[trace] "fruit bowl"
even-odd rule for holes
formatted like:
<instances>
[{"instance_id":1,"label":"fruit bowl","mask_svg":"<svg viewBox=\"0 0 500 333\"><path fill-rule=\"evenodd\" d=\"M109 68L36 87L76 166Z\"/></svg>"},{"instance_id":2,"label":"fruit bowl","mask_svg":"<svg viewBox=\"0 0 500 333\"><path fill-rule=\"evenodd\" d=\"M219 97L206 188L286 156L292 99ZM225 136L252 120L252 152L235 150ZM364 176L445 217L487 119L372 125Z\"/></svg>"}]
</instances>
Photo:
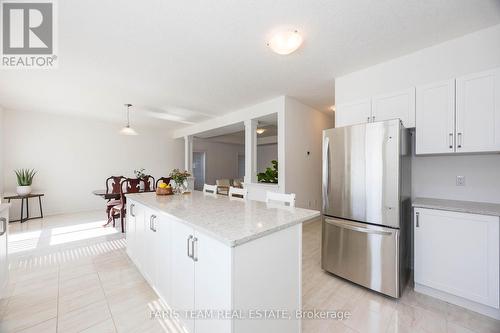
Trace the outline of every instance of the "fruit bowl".
<instances>
[{"instance_id":1,"label":"fruit bowl","mask_svg":"<svg viewBox=\"0 0 500 333\"><path fill-rule=\"evenodd\" d=\"M173 193L172 187L168 186L170 187L158 187L156 190L156 194L159 195L172 195Z\"/></svg>"}]
</instances>

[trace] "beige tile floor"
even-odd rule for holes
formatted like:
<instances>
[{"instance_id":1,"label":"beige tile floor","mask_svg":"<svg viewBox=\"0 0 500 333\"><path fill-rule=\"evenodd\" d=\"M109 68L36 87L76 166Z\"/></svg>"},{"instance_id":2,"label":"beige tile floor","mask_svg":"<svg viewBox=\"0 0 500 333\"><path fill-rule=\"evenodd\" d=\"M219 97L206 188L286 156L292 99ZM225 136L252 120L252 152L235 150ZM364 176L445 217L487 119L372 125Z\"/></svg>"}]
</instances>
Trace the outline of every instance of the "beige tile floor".
<instances>
[{"instance_id":1,"label":"beige tile floor","mask_svg":"<svg viewBox=\"0 0 500 333\"><path fill-rule=\"evenodd\" d=\"M149 318L151 309L162 309L158 298L125 254L126 244L122 234L112 228L102 228L103 218L102 212L55 216L22 224L16 223L10 225L10 279L7 298L0 300L0 332L38 332L179 332L173 323ZM409 287L399 301L385 297L323 272L320 267L320 222L304 225L303 248L303 305L304 309L339 310L350 311L351 318L341 321L325 320L303 320L303 332L426 332L430 333L449 332L500 332L499 322L449 304L415 293Z\"/></svg>"}]
</instances>

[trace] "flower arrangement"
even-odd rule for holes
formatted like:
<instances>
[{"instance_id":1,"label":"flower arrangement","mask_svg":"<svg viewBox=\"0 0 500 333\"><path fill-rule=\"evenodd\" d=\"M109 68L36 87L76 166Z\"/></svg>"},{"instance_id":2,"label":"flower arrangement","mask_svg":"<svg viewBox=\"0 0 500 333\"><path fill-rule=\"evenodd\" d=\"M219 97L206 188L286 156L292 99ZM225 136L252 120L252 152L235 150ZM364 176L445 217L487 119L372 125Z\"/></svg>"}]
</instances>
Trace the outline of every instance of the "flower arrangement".
<instances>
[{"instance_id":1,"label":"flower arrangement","mask_svg":"<svg viewBox=\"0 0 500 333\"><path fill-rule=\"evenodd\" d=\"M144 171L146 170L143 168L140 169L138 169L134 170L134 175L135 173L136 178L141 179L145 177L146 175Z\"/></svg>"},{"instance_id":2,"label":"flower arrangement","mask_svg":"<svg viewBox=\"0 0 500 333\"><path fill-rule=\"evenodd\" d=\"M175 183L175 187L177 191L177 193L182 193L185 189L185 183L187 179L187 178L191 176L191 174L187 171L186 170L182 171L180 169L176 168L177 169L173 169L169 176Z\"/></svg>"}]
</instances>

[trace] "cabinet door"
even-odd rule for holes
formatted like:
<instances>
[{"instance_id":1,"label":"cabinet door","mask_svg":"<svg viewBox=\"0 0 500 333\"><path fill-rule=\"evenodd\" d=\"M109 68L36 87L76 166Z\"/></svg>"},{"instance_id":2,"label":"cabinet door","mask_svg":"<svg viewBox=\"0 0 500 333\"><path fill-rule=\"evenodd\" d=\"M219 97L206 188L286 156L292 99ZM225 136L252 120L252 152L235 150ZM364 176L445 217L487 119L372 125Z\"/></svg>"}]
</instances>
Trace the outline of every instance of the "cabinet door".
<instances>
[{"instance_id":1,"label":"cabinet door","mask_svg":"<svg viewBox=\"0 0 500 333\"><path fill-rule=\"evenodd\" d=\"M496 69L462 77L457 79L457 112L456 116L457 148L457 152L477 152L500 151L500 69Z\"/></svg>"},{"instance_id":2,"label":"cabinet door","mask_svg":"<svg viewBox=\"0 0 500 333\"><path fill-rule=\"evenodd\" d=\"M405 127L410 128L415 127L415 88L411 88L402 91L376 96L372 98L372 121L381 121L399 118Z\"/></svg>"},{"instance_id":3,"label":"cabinet door","mask_svg":"<svg viewBox=\"0 0 500 333\"><path fill-rule=\"evenodd\" d=\"M135 250L136 242L135 244L136 220L137 205L133 202L129 201L127 204L126 231L126 247L127 245L126 251L129 257L135 262Z\"/></svg>"},{"instance_id":4,"label":"cabinet door","mask_svg":"<svg viewBox=\"0 0 500 333\"><path fill-rule=\"evenodd\" d=\"M171 284L172 274L171 267L172 269L171 236L171 224L169 218L162 216L157 218L155 229L157 230L155 243L156 253L157 277L156 290L167 304L171 305Z\"/></svg>"},{"instance_id":5,"label":"cabinet door","mask_svg":"<svg viewBox=\"0 0 500 333\"><path fill-rule=\"evenodd\" d=\"M173 220L171 222L172 242L171 240L172 262L171 297L171 308L177 311L194 311L194 300L195 296L194 289L195 267L195 263L192 258L188 255L191 251L191 240L193 239L194 229L181 222ZM194 332L194 319L181 318L180 324L189 332Z\"/></svg>"},{"instance_id":6,"label":"cabinet door","mask_svg":"<svg viewBox=\"0 0 500 333\"><path fill-rule=\"evenodd\" d=\"M442 291L493 307L499 308L499 217L425 209L416 209L414 233L415 237L415 282Z\"/></svg>"},{"instance_id":7,"label":"cabinet door","mask_svg":"<svg viewBox=\"0 0 500 333\"><path fill-rule=\"evenodd\" d=\"M155 226L157 222L158 217L156 212L150 209L146 209L144 221L144 241L141 245L144 251L142 259L143 265L142 270L142 274L152 287L156 288L157 271L157 267L156 258L157 251L155 247L157 237L156 236L156 230Z\"/></svg>"},{"instance_id":8,"label":"cabinet door","mask_svg":"<svg viewBox=\"0 0 500 333\"><path fill-rule=\"evenodd\" d=\"M1 299L5 291L4 287L5 288L8 282L8 243L7 239L8 235L8 210L4 210L4 211L0 216L0 233L3 233L0 236L0 297Z\"/></svg>"},{"instance_id":9,"label":"cabinet door","mask_svg":"<svg viewBox=\"0 0 500 333\"><path fill-rule=\"evenodd\" d=\"M445 81L416 87L416 154L426 154L453 153L455 150L455 80Z\"/></svg>"},{"instance_id":10,"label":"cabinet door","mask_svg":"<svg viewBox=\"0 0 500 333\"><path fill-rule=\"evenodd\" d=\"M129 239L127 234L127 252L136 265L140 271L142 271L144 252L145 254L143 245L145 241L144 217L145 213L145 208L143 205L133 202L134 204L133 208L128 207L128 212L127 219L131 217L131 225L132 233L130 239L131 243L129 244ZM133 217L130 216L131 210L133 213ZM129 222L127 221L127 227Z\"/></svg>"},{"instance_id":11,"label":"cabinet door","mask_svg":"<svg viewBox=\"0 0 500 333\"><path fill-rule=\"evenodd\" d=\"M231 259L231 248L228 246L201 233L195 233L195 249L194 254L196 262L195 267L195 310L201 310L212 309L231 310L231 274L232 270ZM196 333L207 333L216 332L220 333L231 332L231 320L207 320L197 319L195 326Z\"/></svg>"},{"instance_id":12,"label":"cabinet door","mask_svg":"<svg viewBox=\"0 0 500 333\"><path fill-rule=\"evenodd\" d=\"M335 127L340 127L369 122L371 119L371 99L367 99L351 103L342 104L336 105L335 118Z\"/></svg>"}]
</instances>

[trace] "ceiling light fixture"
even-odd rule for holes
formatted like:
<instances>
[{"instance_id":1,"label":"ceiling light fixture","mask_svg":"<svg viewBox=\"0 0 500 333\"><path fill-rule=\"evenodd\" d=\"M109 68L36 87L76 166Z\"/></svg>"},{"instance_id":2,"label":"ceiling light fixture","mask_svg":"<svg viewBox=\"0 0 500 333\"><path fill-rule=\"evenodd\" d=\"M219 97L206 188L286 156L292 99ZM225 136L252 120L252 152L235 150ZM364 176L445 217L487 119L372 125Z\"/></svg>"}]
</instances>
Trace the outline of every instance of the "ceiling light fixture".
<instances>
[{"instance_id":1,"label":"ceiling light fixture","mask_svg":"<svg viewBox=\"0 0 500 333\"><path fill-rule=\"evenodd\" d=\"M333 106L329 106L331 107L329 108L331 111L335 111L335 105L331 105Z\"/></svg>"},{"instance_id":2,"label":"ceiling light fixture","mask_svg":"<svg viewBox=\"0 0 500 333\"><path fill-rule=\"evenodd\" d=\"M256 130L257 134L261 135L262 134L267 130L263 128L257 128Z\"/></svg>"},{"instance_id":3,"label":"ceiling light fixture","mask_svg":"<svg viewBox=\"0 0 500 333\"><path fill-rule=\"evenodd\" d=\"M130 127L129 108L133 105L131 104L125 104L127 117L127 124L120 130L120 134L125 135L133 136L134 135L138 135L138 133L132 128Z\"/></svg>"},{"instance_id":4,"label":"ceiling light fixture","mask_svg":"<svg viewBox=\"0 0 500 333\"><path fill-rule=\"evenodd\" d=\"M290 54L298 49L301 45L303 41L302 37L296 29L292 31L283 31L275 33L272 37L267 44L275 53L282 55L286 55Z\"/></svg>"}]
</instances>

